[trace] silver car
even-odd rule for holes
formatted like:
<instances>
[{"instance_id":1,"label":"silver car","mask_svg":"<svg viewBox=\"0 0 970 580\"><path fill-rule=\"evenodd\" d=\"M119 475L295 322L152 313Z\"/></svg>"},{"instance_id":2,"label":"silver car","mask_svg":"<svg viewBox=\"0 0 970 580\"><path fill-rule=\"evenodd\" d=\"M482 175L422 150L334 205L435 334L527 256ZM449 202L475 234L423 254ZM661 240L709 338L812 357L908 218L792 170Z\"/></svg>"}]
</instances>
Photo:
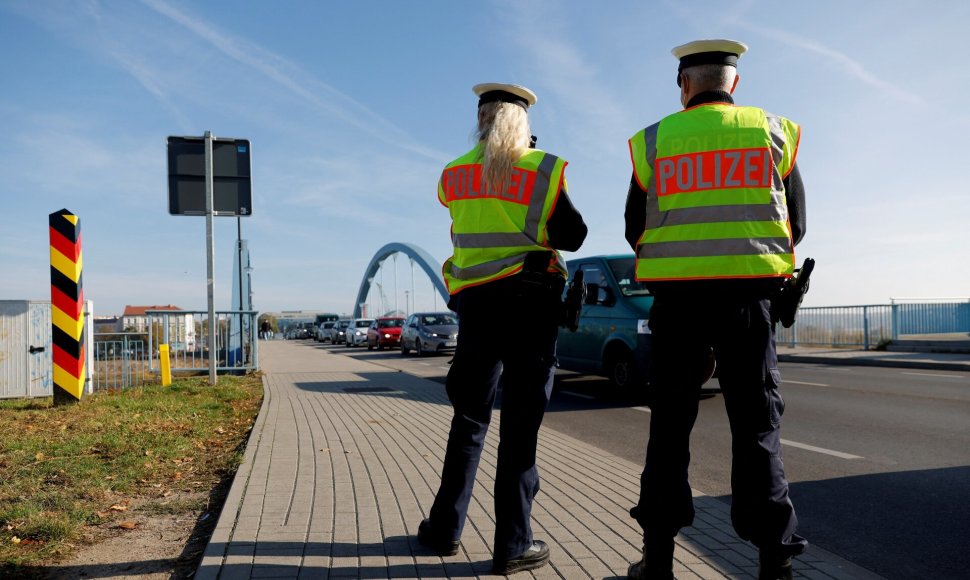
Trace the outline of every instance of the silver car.
<instances>
[{"instance_id":1,"label":"silver car","mask_svg":"<svg viewBox=\"0 0 970 580\"><path fill-rule=\"evenodd\" d=\"M367 332L369 328L374 321L372 318L360 318L351 320L345 332L345 346L350 347L366 344L367 336Z\"/></svg>"},{"instance_id":2,"label":"silver car","mask_svg":"<svg viewBox=\"0 0 970 580\"><path fill-rule=\"evenodd\" d=\"M423 312L411 314L406 320L401 335L401 355L406 355L413 349L418 357L428 353L452 351L457 347L458 329L458 320L455 314L451 312Z\"/></svg>"},{"instance_id":3,"label":"silver car","mask_svg":"<svg viewBox=\"0 0 970 580\"><path fill-rule=\"evenodd\" d=\"M317 342L333 342L333 328L337 321L326 321L321 323L320 323L316 330L316 335L315 337Z\"/></svg>"}]
</instances>

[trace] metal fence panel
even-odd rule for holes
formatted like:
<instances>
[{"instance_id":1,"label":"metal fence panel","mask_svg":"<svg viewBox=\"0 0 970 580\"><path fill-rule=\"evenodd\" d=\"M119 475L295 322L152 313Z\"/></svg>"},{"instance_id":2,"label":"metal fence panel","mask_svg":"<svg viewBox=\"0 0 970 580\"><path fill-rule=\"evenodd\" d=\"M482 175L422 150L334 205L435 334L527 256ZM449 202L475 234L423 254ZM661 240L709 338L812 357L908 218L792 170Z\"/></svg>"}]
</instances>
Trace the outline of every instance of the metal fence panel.
<instances>
[{"instance_id":1,"label":"metal fence panel","mask_svg":"<svg viewBox=\"0 0 970 580\"><path fill-rule=\"evenodd\" d=\"M158 380L160 369L158 346L163 343L170 346L171 372L203 372L209 368L208 335L208 316L206 311L148 311L148 330L144 333L104 333L95 335L92 378L95 390L127 388ZM258 369L258 344L255 330L258 313L254 311L216 312L216 366L218 372L249 372Z\"/></svg>"},{"instance_id":2,"label":"metal fence panel","mask_svg":"<svg viewBox=\"0 0 970 580\"><path fill-rule=\"evenodd\" d=\"M956 333L970 333L970 300L962 301L927 303L897 303L886 305L876 305L829 307L804 307L799 310L796 324L791 328L776 327L776 340L778 344L816 346L861 347L867 350L907 336L918 335L922 337Z\"/></svg>"},{"instance_id":3,"label":"metal fence panel","mask_svg":"<svg viewBox=\"0 0 970 580\"><path fill-rule=\"evenodd\" d=\"M95 334L94 351L94 390L120 389L143 385L155 378L150 369L151 363L145 335L133 333Z\"/></svg>"},{"instance_id":4,"label":"metal fence panel","mask_svg":"<svg viewBox=\"0 0 970 580\"><path fill-rule=\"evenodd\" d=\"M158 372L159 366L157 356L158 344L167 343L170 347L171 372L204 370L209 368L208 333L208 311L147 311L149 318L149 349L153 353L151 371ZM221 311L215 313L215 342L216 370L222 372L250 372L258 369L258 348L256 328L257 311Z\"/></svg>"}]
</instances>

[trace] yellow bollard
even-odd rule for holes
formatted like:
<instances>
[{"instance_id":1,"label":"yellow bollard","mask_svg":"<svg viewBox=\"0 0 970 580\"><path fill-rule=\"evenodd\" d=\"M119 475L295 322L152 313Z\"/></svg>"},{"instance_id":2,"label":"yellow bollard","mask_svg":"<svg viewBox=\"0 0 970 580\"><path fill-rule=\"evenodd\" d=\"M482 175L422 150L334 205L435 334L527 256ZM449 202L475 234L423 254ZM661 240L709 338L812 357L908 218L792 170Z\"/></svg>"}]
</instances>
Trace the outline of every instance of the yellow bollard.
<instances>
[{"instance_id":1,"label":"yellow bollard","mask_svg":"<svg viewBox=\"0 0 970 580\"><path fill-rule=\"evenodd\" d=\"M159 354L161 374L162 386L170 386L172 382L171 375L169 351L169 344L161 344L159 347Z\"/></svg>"}]
</instances>

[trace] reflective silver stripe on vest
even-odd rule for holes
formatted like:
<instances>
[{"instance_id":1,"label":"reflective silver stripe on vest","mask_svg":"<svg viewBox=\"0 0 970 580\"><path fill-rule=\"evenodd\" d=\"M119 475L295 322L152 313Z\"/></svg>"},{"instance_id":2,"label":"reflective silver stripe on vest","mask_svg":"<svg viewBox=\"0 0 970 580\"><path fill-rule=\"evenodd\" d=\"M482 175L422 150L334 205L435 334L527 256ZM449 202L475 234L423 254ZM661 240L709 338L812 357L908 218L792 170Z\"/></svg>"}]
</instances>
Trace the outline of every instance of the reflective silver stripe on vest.
<instances>
[{"instance_id":1,"label":"reflective silver stripe on vest","mask_svg":"<svg viewBox=\"0 0 970 580\"><path fill-rule=\"evenodd\" d=\"M783 194L771 192L771 204L716 206L708 206L672 209L664 212L654 211L648 215L647 228L708 223L718 223L760 221L768 221L785 222L788 218L787 208L783 201Z\"/></svg>"},{"instance_id":2,"label":"reflective silver stripe on vest","mask_svg":"<svg viewBox=\"0 0 970 580\"><path fill-rule=\"evenodd\" d=\"M739 238L693 241L679 241L642 244L638 249L638 257L646 259L657 258L704 257L736 255L787 254L791 252L790 240L786 238Z\"/></svg>"},{"instance_id":3,"label":"reflective silver stripe on vest","mask_svg":"<svg viewBox=\"0 0 970 580\"><path fill-rule=\"evenodd\" d=\"M478 234L452 234L452 241L455 248L484 248L507 247L530 246L537 245L536 241L530 238L525 233L480 233Z\"/></svg>"},{"instance_id":4,"label":"reflective silver stripe on vest","mask_svg":"<svg viewBox=\"0 0 970 580\"><path fill-rule=\"evenodd\" d=\"M520 264L524 264L526 253L523 253L512 256L463 268L458 267L452 263L450 271L451 276L459 280L466 280L485 277L497 274L506 268Z\"/></svg>"},{"instance_id":5,"label":"reflective silver stripe on vest","mask_svg":"<svg viewBox=\"0 0 970 580\"><path fill-rule=\"evenodd\" d=\"M537 169L536 178L525 223L524 233L535 240L539 239L539 228L544 206L549 192L551 177L559 158L546 152Z\"/></svg>"},{"instance_id":6,"label":"reflective silver stripe on vest","mask_svg":"<svg viewBox=\"0 0 970 580\"><path fill-rule=\"evenodd\" d=\"M773 181L773 191L783 191L784 187L783 183L783 179L779 169L779 165L784 158L784 148L786 141L785 134L779 117L766 112L765 113L772 142L772 153L774 162Z\"/></svg>"},{"instance_id":7,"label":"reflective silver stripe on vest","mask_svg":"<svg viewBox=\"0 0 970 580\"><path fill-rule=\"evenodd\" d=\"M559 158L546 152L536 171L536 176L527 213L523 232L493 233L470 233L452 234L452 241L455 248L482 248L511 247L539 245L539 230L544 208L549 190L551 177Z\"/></svg>"},{"instance_id":8,"label":"reflective silver stripe on vest","mask_svg":"<svg viewBox=\"0 0 970 580\"><path fill-rule=\"evenodd\" d=\"M660 123L659 122L644 129L645 154L647 163L653 171L656 165L656 160L657 150L656 143L658 131ZM654 184L656 181L651 175L650 184L648 184L648 192L653 192Z\"/></svg>"}]
</instances>

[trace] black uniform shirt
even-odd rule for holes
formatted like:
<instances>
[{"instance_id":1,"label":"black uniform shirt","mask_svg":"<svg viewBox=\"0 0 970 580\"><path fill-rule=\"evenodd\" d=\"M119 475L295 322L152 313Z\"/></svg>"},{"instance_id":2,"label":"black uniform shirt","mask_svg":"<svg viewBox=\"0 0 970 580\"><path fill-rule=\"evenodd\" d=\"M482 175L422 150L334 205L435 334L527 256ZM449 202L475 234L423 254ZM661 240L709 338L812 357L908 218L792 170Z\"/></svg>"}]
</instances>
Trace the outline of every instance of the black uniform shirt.
<instances>
[{"instance_id":1,"label":"black uniform shirt","mask_svg":"<svg viewBox=\"0 0 970 580\"><path fill-rule=\"evenodd\" d=\"M588 229L582 217L572 204L563 185L560 191L555 207L546 224L550 246L558 250L575 251L580 248L588 233Z\"/></svg>"},{"instance_id":2,"label":"black uniform shirt","mask_svg":"<svg viewBox=\"0 0 970 580\"><path fill-rule=\"evenodd\" d=\"M695 295L711 292L727 293L736 293L746 295L768 295L779 286L780 282L775 279L746 279L744 280L719 280L652 282L647 285L656 294L674 293ZM788 175L783 181L786 193L786 200L793 243L797 245L803 239L806 229L805 200L804 188L796 161ZM645 229L645 218L647 203L647 192L641 189L634 175L631 179L625 210L625 238L636 253L637 243ZM687 104L687 108L706 103L718 102L735 103L728 91L714 90L700 93L692 98Z\"/></svg>"}]
</instances>

